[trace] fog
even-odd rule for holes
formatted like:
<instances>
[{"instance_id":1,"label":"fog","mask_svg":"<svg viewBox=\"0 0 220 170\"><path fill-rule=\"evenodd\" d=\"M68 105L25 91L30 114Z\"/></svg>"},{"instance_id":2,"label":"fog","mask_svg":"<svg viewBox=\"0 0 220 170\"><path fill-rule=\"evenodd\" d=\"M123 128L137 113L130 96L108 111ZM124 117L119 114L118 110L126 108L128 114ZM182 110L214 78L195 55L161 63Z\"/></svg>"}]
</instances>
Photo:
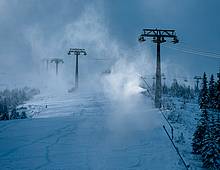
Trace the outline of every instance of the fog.
<instances>
[{"instance_id":1,"label":"fog","mask_svg":"<svg viewBox=\"0 0 220 170\"><path fill-rule=\"evenodd\" d=\"M15 56L10 60L7 61L12 69L6 71L2 70L3 73L6 74L5 78L9 81L6 87L35 86L33 87L46 88L59 90L66 90L74 85L75 57L67 55L69 48L85 48L88 54L87 56L79 56L79 72L80 86L86 88L99 88L103 86L102 90L110 87L113 99L116 94L120 96L119 92L122 92L124 97L130 95L129 93L137 93L141 91L139 84L139 79L138 75L147 71L149 74L153 74L152 64L146 60L150 60L150 56L146 56L146 51L144 54L142 46L140 46L127 50L124 45L113 38L111 36L106 25L105 20L99 10L98 11L94 5L87 5L83 10L83 12L73 21L66 23L60 30L55 32L49 36L45 36L45 32L39 24L29 25L22 30L25 42L29 47L30 57L27 61L21 57ZM45 59L51 59L55 57L63 59L65 64L59 64L59 73L57 77L55 74L55 63L49 63L48 72L46 69L46 64ZM111 74L107 76L103 76L103 72L107 70L112 70ZM95 83L99 87L94 87ZM98 79L100 83L96 83ZM18 63L18 57L20 60ZM123 85L123 90L121 89Z\"/></svg>"},{"instance_id":2,"label":"fog","mask_svg":"<svg viewBox=\"0 0 220 170\"><path fill-rule=\"evenodd\" d=\"M152 128L155 122L150 114L146 114L146 108L151 105L143 102L140 93L144 91L140 86L141 81L140 76L153 75L155 71L153 55L151 51L147 46L137 43L134 47L130 48L125 44L110 33L108 23L104 16L103 11L100 7L101 3L97 4L89 4L85 5L80 13L74 19L63 23L60 29L56 29L45 30L45 26L39 23L34 23L29 25L25 25L21 31L25 46L27 46L29 58L14 54L11 59L6 61L13 67L9 72L5 72L8 84L2 87L13 88L27 86L39 88L43 95L47 94L51 95L62 96L68 93L68 90L75 86L75 55L67 55L69 48L82 48L86 50L87 56L79 55L79 89L73 92L73 98L75 93L80 95L87 92L92 95L97 92L103 94L111 104L103 111L111 113L107 121L109 129L118 132L122 132L126 134L132 130L139 129ZM59 65L58 70L58 75L56 75L55 67L55 63L49 63L47 70L46 59L59 58L63 59L64 63ZM62 116L61 112L58 116Z\"/></svg>"},{"instance_id":3,"label":"fog","mask_svg":"<svg viewBox=\"0 0 220 170\"><path fill-rule=\"evenodd\" d=\"M25 0L21 3L20 1L16 0L9 1L5 0L1 0L0 5L1 12L0 21L1 25L0 30L1 35L0 58L1 56L0 70L2 82L1 88L19 87L24 85L35 86L43 86L42 81L46 84L52 84L53 74L50 69L49 76L44 70L42 59L55 57L64 59L64 64L60 68L59 78L65 87L74 83L74 56L67 56L68 48L86 48L88 56L80 56L79 63L80 80L81 84L85 84L99 78L102 72L116 67L117 63L132 65L128 70L133 69L133 74L138 73L148 77L150 83L155 72L155 44L148 42L141 44L137 43L137 38L143 28L148 26L153 28L158 27L177 28L177 34L180 35L181 42L190 42L189 36L186 31L184 32L182 26L184 22L188 29L188 24L194 21L203 8L198 9L198 14L192 15L192 21L188 15L184 20L185 11L181 8L178 13L175 8L181 6L173 2L173 6L169 12L171 14L175 13L170 23L165 24L164 7L162 5L171 3L171 0L167 0L167 3L163 2L162 4L158 1L149 1L147 2L140 0L135 3L128 1L125 9L123 3L118 2L114 4L113 1L102 1L98 0L81 2L76 0L74 1L65 0L61 2L55 0L52 5L50 1L31 1ZM196 56L187 57L168 50L162 47L161 51L162 63L162 71L167 77L167 82L175 78L182 80L186 77L189 79L188 84L194 84L192 77L196 74L202 74L204 71L216 73L210 70L218 70L219 59L214 60L202 58L198 61ZM181 4L185 7L190 6L189 15L194 14L195 2L186 1ZM205 19L206 25L213 25L212 20L208 20L208 15ZM204 46L204 42L200 41L196 45ZM216 11L213 9L209 16L214 15ZM205 6L209 7L202 1L201 7ZM195 67L195 63L199 63L201 67ZM212 43L205 43L209 47ZM159 5L158 10L154 7ZM51 63L49 67L54 67ZM182 18L181 23L178 19ZM200 31L201 33L203 29L202 26ZM199 36L195 35L195 39Z\"/></svg>"},{"instance_id":4,"label":"fog","mask_svg":"<svg viewBox=\"0 0 220 170\"><path fill-rule=\"evenodd\" d=\"M79 56L79 75L80 87L94 89L102 89L109 96L113 99L120 97L127 97L144 90L139 87L140 81L139 76L145 76L150 84L155 73L155 59L156 54L155 44L149 43L140 44L137 40L138 35L141 31L143 24L139 25L135 21L134 16L145 8L150 8L150 12L155 11L155 7L160 1L149 1L148 3L140 1L136 3L127 2L128 7L133 4L133 12L127 16L131 18L129 27L123 27L125 20L119 23L117 19L124 18L127 10L121 7L121 13L117 12L118 6L111 10L107 6L112 7L112 2L98 1L100 0L90 2L70 1L66 0L62 2L54 1L53 8L49 2L23 1L23 3L16 0L10 1L2 0L0 4L1 12L0 22L2 23L1 31L1 47L0 54L2 61L0 65L0 75L2 80L1 89L28 86L37 87L41 89L56 89L55 91L65 91L74 85L75 57L67 55L69 48L83 48L87 50L88 56ZM182 58L173 60L177 53L168 52L162 48L162 71L166 76L166 83L169 84L175 78L181 82L192 86L196 83L191 78L196 74L187 69L195 60L185 60L184 63ZM49 63L49 71L46 70L46 66L43 59L60 58L64 60L64 64L59 64L59 75L55 77L55 63ZM163 11L160 6L158 16L152 15L156 21L163 19ZM143 20L146 25L159 25L151 20L147 22ZM115 30L116 24L125 29L123 33L119 30ZM103 72L111 70L111 74L103 76ZM216 67L210 67L210 63L207 62L207 69ZM183 15L182 10L175 18ZM140 15L139 21L147 15ZM174 26L179 25L173 19ZM171 13L177 11L172 7ZM189 2L183 4L186 6L190 4ZM188 79L187 83L183 79ZM164 26L163 21L160 25ZM116 13L113 15L114 9ZM195 67L194 69L201 67Z\"/></svg>"},{"instance_id":5,"label":"fog","mask_svg":"<svg viewBox=\"0 0 220 170\"><path fill-rule=\"evenodd\" d=\"M154 11L154 4L159 1L151 2L150 7L140 0L137 4L133 2L128 2L128 7L135 10L131 12L124 9L124 3L120 6L114 5L113 1L82 1L75 0L53 1L54 5L49 1L34 1L24 0L22 3L17 0L8 1L2 0L0 3L1 12L0 21L1 25L0 30L1 39L0 42L0 55L1 59L0 68L0 76L1 80L0 89L11 88L18 88L26 86L32 87L40 89L41 93L45 98L41 100L43 107L58 100L71 108L75 107L74 111L70 110L64 112L59 110L56 114L52 113L56 108L42 117L66 116L76 112L82 113L80 104L92 110L97 107L96 104L103 106L103 114L109 114L105 119L107 128L119 137L123 137L123 135L132 135L132 132L151 129L159 126L161 122L161 116L154 110L152 101L140 93L145 90L139 86L143 83L141 77L145 77L148 83L152 85L156 70L156 45L152 43L150 39L144 43L140 43L136 40L143 28L153 25L152 28L160 27L157 22L153 23L151 19L146 22L145 18L150 16L138 11L143 9L142 5ZM194 59L184 58L177 54L166 50L161 45L161 59L162 73L166 75L166 80L161 82L170 85L175 78L182 84L193 87L195 83L192 78L199 72L200 67L194 66L195 61ZM79 88L71 94L67 91L75 86L75 56L67 54L70 48L81 48L86 50L87 56L79 55ZM55 63L49 63L47 70L46 60L56 58L63 59L64 63L59 64L58 74L56 76ZM71 97L76 103L69 102L65 103L66 96ZM100 94L104 98L94 102L93 98ZM88 101L84 100L86 92L92 99ZM207 62L208 71L211 63ZM168 28L173 28L172 22ZM200 65L205 65L202 59ZM137 23L142 19L143 24ZM105 99L109 102L105 106ZM189 69L190 63L193 67ZM78 109L77 102L80 102ZM119 7L119 13L116 12ZM155 15L151 16L156 19ZM164 26L163 21L161 28ZM118 25L120 28L116 29Z\"/></svg>"}]
</instances>

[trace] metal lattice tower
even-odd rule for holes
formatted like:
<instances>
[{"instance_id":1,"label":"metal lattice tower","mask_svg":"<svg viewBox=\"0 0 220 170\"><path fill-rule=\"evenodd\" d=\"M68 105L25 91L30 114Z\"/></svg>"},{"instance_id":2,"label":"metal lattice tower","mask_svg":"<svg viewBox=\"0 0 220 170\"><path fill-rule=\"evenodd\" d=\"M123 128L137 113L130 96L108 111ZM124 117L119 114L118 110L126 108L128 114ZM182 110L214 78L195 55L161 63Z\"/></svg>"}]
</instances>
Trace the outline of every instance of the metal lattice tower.
<instances>
[{"instance_id":1,"label":"metal lattice tower","mask_svg":"<svg viewBox=\"0 0 220 170\"><path fill-rule=\"evenodd\" d=\"M156 82L155 99L155 107L157 108L161 108L161 90L162 92L161 83L161 67L160 50L160 44L166 42L165 38L173 38L171 42L175 44L179 42L176 35L175 30L171 30L157 29L143 29L143 33L139 36L139 41L142 42L146 41L146 38L149 37L153 38L153 42L157 44L157 56L156 73Z\"/></svg>"},{"instance_id":2,"label":"metal lattice tower","mask_svg":"<svg viewBox=\"0 0 220 170\"><path fill-rule=\"evenodd\" d=\"M69 49L68 55L71 55L72 54L76 56L76 60L75 75L75 87L77 90L78 86L78 66L79 68L78 63L78 56L82 54L85 55L87 55L86 51L85 50L85 49L74 48L70 48L70 51Z\"/></svg>"}]
</instances>

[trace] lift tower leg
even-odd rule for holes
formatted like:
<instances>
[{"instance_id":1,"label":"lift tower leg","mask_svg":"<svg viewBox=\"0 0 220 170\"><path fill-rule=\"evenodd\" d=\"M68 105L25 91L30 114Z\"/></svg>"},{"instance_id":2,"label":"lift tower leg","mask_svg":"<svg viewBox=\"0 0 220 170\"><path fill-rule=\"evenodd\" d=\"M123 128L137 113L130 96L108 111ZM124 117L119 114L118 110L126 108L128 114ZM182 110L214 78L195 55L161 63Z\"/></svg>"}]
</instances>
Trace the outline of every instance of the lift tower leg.
<instances>
[{"instance_id":1,"label":"lift tower leg","mask_svg":"<svg viewBox=\"0 0 220 170\"><path fill-rule=\"evenodd\" d=\"M69 53L68 51L68 55L74 54L76 58L76 62L75 65L76 63L75 72L75 87L74 87L69 91L73 91L73 90L78 88L79 84L79 77L78 72L79 68L78 70L79 64L78 62L79 58L78 58L81 54L86 55L88 54L86 53L85 49L74 48L70 48Z\"/></svg>"},{"instance_id":2,"label":"lift tower leg","mask_svg":"<svg viewBox=\"0 0 220 170\"><path fill-rule=\"evenodd\" d=\"M78 55L76 55L76 62L75 75L75 88L78 88Z\"/></svg>"},{"instance_id":3,"label":"lift tower leg","mask_svg":"<svg viewBox=\"0 0 220 170\"><path fill-rule=\"evenodd\" d=\"M156 108L160 108L161 106L161 89L162 91L161 84L161 67L160 52L160 43L159 41L161 40L158 40L157 45L157 59L156 63L157 61L156 68L156 83L155 98L155 106Z\"/></svg>"}]
</instances>

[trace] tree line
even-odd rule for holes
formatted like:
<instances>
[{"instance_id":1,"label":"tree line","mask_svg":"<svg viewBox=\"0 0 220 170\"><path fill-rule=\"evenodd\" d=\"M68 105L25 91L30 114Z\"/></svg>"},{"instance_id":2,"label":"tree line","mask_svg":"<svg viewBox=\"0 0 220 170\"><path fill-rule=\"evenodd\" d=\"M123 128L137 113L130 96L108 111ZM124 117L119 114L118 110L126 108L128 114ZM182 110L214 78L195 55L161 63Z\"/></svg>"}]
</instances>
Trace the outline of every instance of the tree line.
<instances>
[{"instance_id":1,"label":"tree line","mask_svg":"<svg viewBox=\"0 0 220 170\"><path fill-rule=\"evenodd\" d=\"M187 86L184 84L182 84L178 83L177 79L174 79L170 87L168 87L165 83L162 87L162 92L164 95L168 95L174 97L179 97L177 98L181 97L185 99L193 99L195 96L195 90L189 86Z\"/></svg>"},{"instance_id":2,"label":"tree line","mask_svg":"<svg viewBox=\"0 0 220 170\"><path fill-rule=\"evenodd\" d=\"M220 169L220 73L217 74L217 78L216 82L214 79L214 75L211 75L209 82L208 81L206 73L204 73L202 81L202 87L199 94L198 100L201 113L199 121L198 121L196 129L193 135L192 145L193 153L196 154L200 155L202 159L204 167L208 168L209 169Z\"/></svg>"},{"instance_id":3,"label":"tree line","mask_svg":"<svg viewBox=\"0 0 220 170\"><path fill-rule=\"evenodd\" d=\"M22 119L27 117L26 113L24 112L23 112L20 114L17 112L16 107L21 104L30 99L35 95L40 93L40 91L38 89L25 87L21 89L11 89L13 90L6 89L2 91L0 91L0 120L18 119Z\"/></svg>"}]
</instances>

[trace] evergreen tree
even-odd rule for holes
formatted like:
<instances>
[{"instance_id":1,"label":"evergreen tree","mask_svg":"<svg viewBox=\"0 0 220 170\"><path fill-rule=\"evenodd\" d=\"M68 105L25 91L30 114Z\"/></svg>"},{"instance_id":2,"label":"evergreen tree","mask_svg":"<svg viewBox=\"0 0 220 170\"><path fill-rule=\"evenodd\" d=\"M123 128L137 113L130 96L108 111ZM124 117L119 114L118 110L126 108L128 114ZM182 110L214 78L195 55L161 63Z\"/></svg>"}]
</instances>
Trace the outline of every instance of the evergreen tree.
<instances>
[{"instance_id":1,"label":"evergreen tree","mask_svg":"<svg viewBox=\"0 0 220 170\"><path fill-rule=\"evenodd\" d=\"M216 146L215 144L218 153L218 157L219 156L217 160L218 164L219 167L220 165L220 112L214 112L214 117L215 115L214 120L214 124L211 130L213 133L213 138L215 142Z\"/></svg>"},{"instance_id":2,"label":"evergreen tree","mask_svg":"<svg viewBox=\"0 0 220 170\"><path fill-rule=\"evenodd\" d=\"M203 162L204 167L208 168L209 169L220 169L220 117L219 113L220 109L219 110L220 104L220 74L218 74L218 80L215 84L214 77L212 74L211 76L209 84L209 88L207 88L207 78L205 73L204 72L202 87L199 97L199 102L200 108L202 112L201 119L200 119L195 132L193 136L193 144L192 142L193 152L196 154L201 154Z\"/></svg>"},{"instance_id":3,"label":"evergreen tree","mask_svg":"<svg viewBox=\"0 0 220 170\"><path fill-rule=\"evenodd\" d=\"M171 85L171 90L170 88L171 92L171 95L174 96L178 97L179 85L176 79L173 79L173 83Z\"/></svg>"},{"instance_id":4,"label":"evergreen tree","mask_svg":"<svg viewBox=\"0 0 220 170\"><path fill-rule=\"evenodd\" d=\"M29 99L35 95L40 93L41 92L37 89L31 89L26 87L26 88L21 89L17 89L9 90L7 89L3 91L0 91L0 120L17 119L24 118L22 119L27 118L27 116L25 112L21 113L21 115L18 114L20 113L16 111L16 107L21 104L25 101Z\"/></svg>"},{"instance_id":5,"label":"evergreen tree","mask_svg":"<svg viewBox=\"0 0 220 170\"><path fill-rule=\"evenodd\" d=\"M216 105L216 109L220 112L220 72L216 75L218 76L218 80L216 84L216 93L215 91L216 95L215 101Z\"/></svg>"},{"instance_id":6,"label":"evergreen tree","mask_svg":"<svg viewBox=\"0 0 220 170\"><path fill-rule=\"evenodd\" d=\"M220 156L219 156L220 154L218 148L217 150L217 145L212 137L211 133L208 133L205 138L207 139L205 140L203 149L202 154L202 158L204 167L215 170L216 168L216 170L220 168Z\"/></svg>"},{"instance_id":7,"label":"evergreen tree","mask_svg":"<svg viewBox=\"0 0 220 170\"><path fill-rule=\"evenodd\" d=\"M220 152L220 114L219 111L216 115L217 118L216 118L214 130L215 138L216 143L218 144L218 149Z\"/></svg>"},{"instance_id":8,"label":"evergreen tree","mask_svg":"<svg viewBox=\"0 0 220 170\"><path fill-rule=\"evenodd\" d=\"M206 132L208 124L208 114L207 110L203 110L203 112L196 128L196 130L193 135L193 141L192 143L193 153L197 154L201 154L202 153L202 149L204 144L204 135Z\"/></svg>"},{"instance_id":9,"label":"evergreen tree","mask_svg":"<svg viewBox=\"0 0 220 170\"><path fill-rule=\"evenodd\" d=\"M216 102L215 98L216 100L215 93L215 83L213 74L212 74L210 79L208 93L208 98L209 100L208 107L212 109L216 108Z\"/></svg>"},{"instance_id":10,"label":"evergreen tree","mask_svg":"<svg viewBox=\"0 0 220 170\"><path fill-rule=\"evenodd\" d=\"M211 121L210 119L209 124L206 131L203 143L202 154L202 158L204 167L208 168L209 169L219 169L220 167L220 156L219 143L217 143L216 139L217 135L216 130L216 121L214 116L212 113L211 117Z\"/></svg>"},{"instance_id":11,"label":"evergreen tree","mask_svg":"<svg viewBox=\"0 0 220 170\"><path fill-rule=\"evenodd\" d=\"M27 117L25 110L24 112L23 110L20 116L20 119L26 119Z\"/></svg>"},{"instance_id":12,"label":"evergreen tree","mask_svg":"<svg viewBox=\"0 0 220 170\"><path fill-rule=\"evenodd\" d=\"M202 83L202 88L200 92L199 99L199 101L200 109L204 110L202 109L207 109L208 107L209 102L208 98L208 94L207 81L206 73L204 72Z\"/></svg>"},{"instance_id":13,"label":"evergreen tree","mask_svg":"<svg viewBox=\"0 0 220 170\"><path fill-rule=\"evenodd\" d=\"M168 88L166 84L164 82L164 84L162 88L163 94L168 94Z\"/></svg>"},{"instance_id":14,"label":"evergreen tree","mask_svg":"<svg viewBox=\"0 0 220 170\"><path fill-rule=\"evenodd\" d=\"M8 108L6 104L5 105L4 101L0 101L0 120L9 120Z\"/></svg>"}]
</instances>

